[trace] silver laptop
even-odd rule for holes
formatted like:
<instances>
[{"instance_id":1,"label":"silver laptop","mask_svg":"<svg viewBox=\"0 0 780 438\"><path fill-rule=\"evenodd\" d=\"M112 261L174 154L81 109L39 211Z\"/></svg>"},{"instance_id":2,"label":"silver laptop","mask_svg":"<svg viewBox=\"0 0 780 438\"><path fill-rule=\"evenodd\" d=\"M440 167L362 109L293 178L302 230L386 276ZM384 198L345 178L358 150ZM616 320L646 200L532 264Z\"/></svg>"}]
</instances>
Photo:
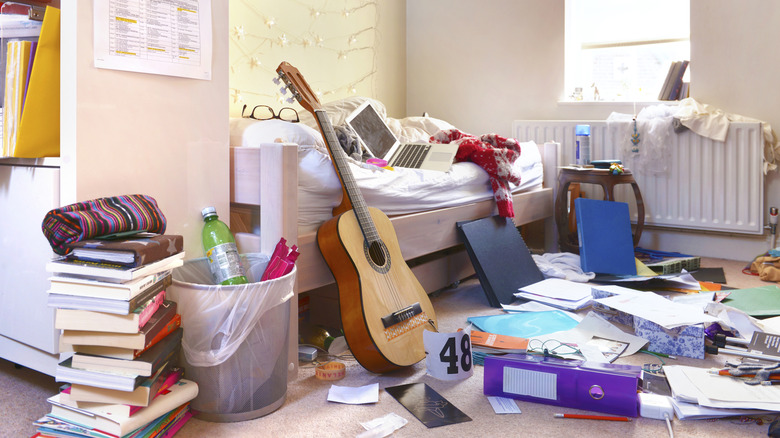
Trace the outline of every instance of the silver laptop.
<instances>
[{"instance_id":1,"label":"silver laptop","mask_svg":"<svg viewBox=\"0 0 780 438\"><path fill-rule=\"evenodd\" d=\"M363 147L373 156L387 161L389 166L434 170L446 172L450 169L458 149L458 145L419 142L411 143L400 143L383 119L373 106L370 101L366 101L346 118L346 122L356 134Z\"/></svg>"}]
</instances>

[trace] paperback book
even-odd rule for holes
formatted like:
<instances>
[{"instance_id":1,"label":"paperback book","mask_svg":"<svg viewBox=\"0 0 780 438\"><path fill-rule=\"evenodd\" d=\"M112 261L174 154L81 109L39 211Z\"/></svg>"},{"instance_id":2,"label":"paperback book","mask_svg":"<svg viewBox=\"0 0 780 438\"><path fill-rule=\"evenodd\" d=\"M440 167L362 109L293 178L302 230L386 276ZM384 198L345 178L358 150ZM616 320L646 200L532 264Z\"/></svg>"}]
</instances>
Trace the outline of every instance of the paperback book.
<instances>
[{"instance_id":1,"label":"paperback book","mask_svg":"<svg viewBox=\"0 0 780 438\"><path fill-rule=\"evenodd\" d=\"M112 412L99 409L93 409L75 408L61 402L59 393L47 399L51 406L50 416L88 428L97 430L120 437L145 426L162 416L185 405L197 396L198 388L196 383L186 379L182 379L170 387L168 392L157 397L146 407L128 417L119 412Z\"/></svg>"},{"instance_id":2,"label":"paperback book","mask_svg":"<svg viewBox=\"0 0 780 438\"><path fill-rule=\"evenodd\" d=\"M153 314L162 306L168 306L172 302L164 300L164 290L141 308L136 308L132 313L125 315L111 313L72 309L55 309L55 328L66 330L105 331L119 333L128 333L135 334L147 324Z\"/></svg>"},{"instance_id":3,"label":"paperback book","mask_svg":"<svg viewBox=\"0 0 780 438\"><path fill-rule=\"evenodd\" d=\"M144 347L139 349L120 347L100 345L70 344L60 341L60 352L65 352L70 351L92 355L96 355L119 359L134 359L138 357L147 350L181 326L181 316L177 314L166 324L162 331L159 331ZM103 332L85 332L88 333L105 333Z\"/></svg>"},{"instance_id":4,"label":"paperback book","mask_svg":"<svg viewBox=\"0 0 780 438\"><path fill-rule=\"evenodd\" d=\"M71 367L89 371L104 372L116 372L134 374L146 377L150 376L177 354L181 345L183 329L179 328L144 352L136 359L120 359L109 357L79 353L74 354L71 358Z\"/></svg>"},{"instance_id":5,"label":"paperback book","mask_svg":"<svg viewBox=\"0 0 780 438\"><path fill-rule=\"evenodd\" d=\"M130 300L150 287L165 277L170 275L172 271L168 270L153 274L148 275L129 281L120 283L105 281L93 278L68 275L69 274L56 275L49 278L50 284L49 292L52 293L88 297L122 300Z\"/></svg>"},{"instance_id":6,"label":"paperback book","mask_svg":"<svg viewBox=\"0 0 780 438\"><path fill-rule=\"evenodd\" d=\"M78 275L83 277L87 277L104 281L123 282L129 281L153 274L170 270L183 265L184 252L180 252L164 259L148 264L136 267L125 266L120 264L104 262L97 262L73 259L66 256L60 257L48 262L46 265L46 271L63 274Z\"/></svg>"},{"instance_id":7,"label":"paperback book","mask_svg":"<svg viewBox=\"0 0 780 438\"><path fill-rule=\"evenodd\" d=\"M130 299L126 300L110 298L100 298L78 295L53 293L50 289L47 299L48 306L57 308L96 311L101 312L121 314L128 314L140 306L146 304L153 298L172 284L172 275L169 272L154 283Z\"/></svg>"},{"instance_id":8,"label":"paperback book","mask_svg":"<svg viewBox=\"0 0 780 438\"><path fill-rule=\"evenodd\" d=\"M69 400L72 402L85 402L109 404L122 404L134 406L148 406L157 394L165 390L182 378L183 374L182 368L172 366L170 362L161 367L155 375L144 380L137 388L132 391L125 391L102 388L94 386L75 383L70 384Z\"/></svg>"},{"instance_id":9,"label":"paperback book","mask_svg":"<svg viewBox=\"0 0 780 438\"><path fill-rule=\"evenodd\" d=\"M67 329L62 331L60 338L62 346L74 345L91 346L103 346L139 350L149 347L158 336L164 336L173 331L181 325L181 318L177 313L177 303L173 301L164 303L152 316L145 326L134 333L122 333L98 331L72 330Z\"/></svg>"},{"instance_id":10,"label":"paperback book","mask_svg":"<svg viewBox=\"0 0 780 438\"><path fill-rule=\"evenodd\" d=\"M88 401L82 401L74 400L70 395L72 386L68 385L60 391L60 402L66 405L76 408L114 412L127 417L131 416L148 405L148 403L140 405L134 405L126 403L111 403ZM181 379L183 373L181 368L173 368L166 366L160 369L156 375L151 377L156 383L153 388L150 388L150 393L148 399L149 403L158 396L165 393L170 387Z\"/></svg>"}]
</instances>

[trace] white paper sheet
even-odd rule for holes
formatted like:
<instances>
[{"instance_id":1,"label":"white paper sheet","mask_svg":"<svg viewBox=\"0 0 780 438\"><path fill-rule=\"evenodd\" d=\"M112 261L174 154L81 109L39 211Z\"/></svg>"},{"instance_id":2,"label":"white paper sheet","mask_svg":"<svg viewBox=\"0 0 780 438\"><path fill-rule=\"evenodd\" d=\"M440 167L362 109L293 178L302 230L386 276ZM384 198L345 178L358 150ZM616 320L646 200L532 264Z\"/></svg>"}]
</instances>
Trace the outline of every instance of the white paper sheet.
<instances>
[{"instance_id":1,"label":"white paper sheet","mask_svg":"<svg viewBox=\"0 0 780 438\"><path fill-rule=\"evenodd\" d=\"M496 414L520 414L521 411L517 404L515 400L510 398L493 396L488 396L487 398L493 409Z\"/></svg>"},{"instance_id":2,"label":"white paper sheet","mask_svg":"<svg viewBox=\"0 0 780 438\"><path fill-rule=\"evenodd\" d=\"M376 383L358 387L348 387L332 385L328 393L327 401L349 404L360 404L377 403L379 400L379 390L378 383Z\"/></svg>"},{"instance_id":3,"label":"white paper sheet","mask_svg":"<svg viewBox=\"0 0 780 438\"><path fill-rule=\"evenodd\" d=\"M702 323L711 323L719 321L715 317L705 314L702 308L684 304L676 303L651 292L647 292L639 294L623 294L595 300L597 302L632 315L651 321L668 329Z\"/></svg>"},{"instance_id":4,"label":"white paper sheet","mask_svg":"<svg viewBox=\"0 0 780 438\"><path fill-rule=\"evenodd\" d=\"M543 342L550 340L555 340L565 343L573 343L579 346L583 346L594 337L614 340L627 343L629 344L623 355L630 355L635 353L649 342L645 339L625 332L615 326L594 312L589 312L576 327L570 330L558 332L542 336L536 337L533 339ZM591 353L596 350L586 348L586 352ZM529 343L529 347L534 346Z\"/></svg>"},{"instance_id":5,"label":"white paper sheet","mask_svg":"<svg viewBox=\"0 0 780 438\"><path fill-rule=\"evenodd\" d=\"M520 288L519 291L540 296L570 301L578 301L592 296L591 291L591 285L587 283L582 283L556 278L549 278Z\"/></svg>"}]
</instances>

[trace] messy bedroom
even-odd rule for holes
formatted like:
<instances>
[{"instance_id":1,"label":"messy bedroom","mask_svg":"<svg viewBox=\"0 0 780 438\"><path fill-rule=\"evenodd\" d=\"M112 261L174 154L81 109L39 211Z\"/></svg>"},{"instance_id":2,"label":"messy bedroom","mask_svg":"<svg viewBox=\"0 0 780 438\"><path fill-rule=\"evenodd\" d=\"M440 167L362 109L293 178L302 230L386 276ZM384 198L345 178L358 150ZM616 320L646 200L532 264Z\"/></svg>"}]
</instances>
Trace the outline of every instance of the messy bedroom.
<instances>
[{"instance_id":1,"label":"messy bedroom","mask_svg":"<svg viewBox=\"0 0 780 438\"><path fill-rule=\"evenodd\" d=\"M780 3L750 0L20 0L0 2L0 82L2 149L0 156L0 304L0 437L360 437L465 436L780 437L780 246L777 236L780 178L779 60L768 49L779 44Z\"/></svg>"}]
</instances>

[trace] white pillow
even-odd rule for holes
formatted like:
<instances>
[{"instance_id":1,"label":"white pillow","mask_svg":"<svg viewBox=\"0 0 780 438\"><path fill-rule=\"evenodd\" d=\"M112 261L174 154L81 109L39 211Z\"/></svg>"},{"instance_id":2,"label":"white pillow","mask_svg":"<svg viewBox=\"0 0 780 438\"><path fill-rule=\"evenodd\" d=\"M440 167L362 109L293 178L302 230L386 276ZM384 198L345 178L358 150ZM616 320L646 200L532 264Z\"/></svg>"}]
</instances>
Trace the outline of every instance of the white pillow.
<instances>
[{"instance_id":1,"label":"white pillow","mask_svg":"<svg viewBox=\"0 0 780 438\"><path fill-rule=\"evenodd\" d=\"M279 141L293 143L300 145L318 145L324 147L324 143L320 132L302 123L296 123L273 119L261 121L249 118L230 118L230 146L256 147L264 143L271 143Z\"/></svg>"}]
</instances>

